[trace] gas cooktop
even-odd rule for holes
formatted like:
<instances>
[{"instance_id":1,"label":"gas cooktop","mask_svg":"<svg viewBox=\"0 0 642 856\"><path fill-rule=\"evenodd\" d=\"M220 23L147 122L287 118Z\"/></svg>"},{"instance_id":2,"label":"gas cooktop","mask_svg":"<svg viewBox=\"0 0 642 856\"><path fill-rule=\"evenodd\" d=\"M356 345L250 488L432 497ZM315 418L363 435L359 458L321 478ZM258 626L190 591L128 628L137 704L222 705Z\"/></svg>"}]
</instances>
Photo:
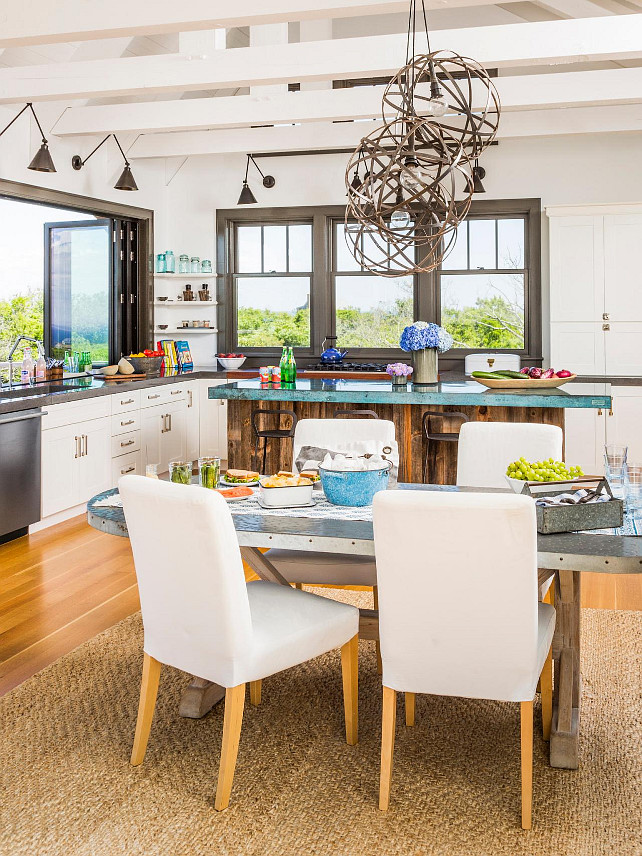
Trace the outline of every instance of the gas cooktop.
<instances>
[{"instance_id":1,"label":"gas cooktop","mask_svg":"<svg viewBox=\"0 0 642 856\"><path fill-rule=\"evenodd\" d=\"M377 363L361 363L341 362L343 363L330 364L318 363L312 366L306 367L306 371L354 372L360 372L364 373L371 372L379 372L384 373L386 370L386 365Z\"/></svg>"}]
</instances>

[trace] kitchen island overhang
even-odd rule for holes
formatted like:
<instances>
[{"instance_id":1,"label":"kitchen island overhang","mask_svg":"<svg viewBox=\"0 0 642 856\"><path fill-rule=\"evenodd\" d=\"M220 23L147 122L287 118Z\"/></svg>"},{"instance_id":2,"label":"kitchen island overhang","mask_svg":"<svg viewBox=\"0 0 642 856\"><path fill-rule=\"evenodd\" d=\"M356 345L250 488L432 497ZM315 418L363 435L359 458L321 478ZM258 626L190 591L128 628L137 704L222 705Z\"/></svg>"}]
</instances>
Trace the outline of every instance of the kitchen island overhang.
<instances>
[{"instance_id":1,"label":"kitchen island overhang","mask_svg":"<svg viewBox=\"0 0 642 856\"><path fill-rule=\"evenodd\" d=\"M389 419L395 423L400 450L400 478L407 482L422 482L422 464L427 453L432 483L454 483L456 472L456 443L427 441L422 431L422 418L426 409L443 415L435 418L440 424L439 433L457 432L462 421L450 415L455 411L474 421L527 422L558 425L564 430L564 412L567 407L610 411L612 403L610 384L604 383L582 383L574 381L559 389L527 391L517 390L489 390L473 380L450 380L427 386L394 387L390 381L303 379L288 387L263 383L258 377L208 388L209 399L228 400L228 466L239 468L254 468L252 457L254 445L251 423L252 410L273 409L283 405L284 409L292 409L299 418L332 418L336 409L346 410L368 408L376 411L380 418ZM268 444L266 472L292 468L291 441L270 440Z\"/></svg>"}]
</instances>

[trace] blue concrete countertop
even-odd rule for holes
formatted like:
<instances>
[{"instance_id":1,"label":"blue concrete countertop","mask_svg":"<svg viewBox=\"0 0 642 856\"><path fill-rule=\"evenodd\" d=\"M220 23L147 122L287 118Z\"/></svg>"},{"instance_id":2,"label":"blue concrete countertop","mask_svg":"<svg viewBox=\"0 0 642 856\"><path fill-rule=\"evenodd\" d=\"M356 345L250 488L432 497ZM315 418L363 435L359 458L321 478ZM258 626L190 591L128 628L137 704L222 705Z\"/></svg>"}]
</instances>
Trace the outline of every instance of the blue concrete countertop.
<instances>
[{"instance_id":1,"label":"blue concrete countertop","mask_svg":"<svg viewBox=\"0 0 642 856\"><path fill-rule=\"evenodd\" d=\"M497 391L487 389L475 381L445 381L434 385L418 387L410 384L400 389L392 386L391 381L377 381L306 379L299 379L296 384L287 388L263 383L258 378L209 387L209 399L339 402L352 403L431 404L473 406L553 408L578 408L607 409L611 407L611 389L608 383L585 383L571 382L562 388L536 391L512 390Z\"/></svg>"}]
</instances>

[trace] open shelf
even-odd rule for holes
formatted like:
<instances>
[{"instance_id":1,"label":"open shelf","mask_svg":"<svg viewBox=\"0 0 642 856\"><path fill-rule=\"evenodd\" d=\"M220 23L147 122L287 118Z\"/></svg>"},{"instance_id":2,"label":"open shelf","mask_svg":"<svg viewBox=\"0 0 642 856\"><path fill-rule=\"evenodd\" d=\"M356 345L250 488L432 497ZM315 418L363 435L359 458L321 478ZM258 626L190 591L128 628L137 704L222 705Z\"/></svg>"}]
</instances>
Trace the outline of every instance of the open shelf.
<instances>
[{"instance_id":1,"label":"open shelf","mask_svg":"<svg viewBox=\"0 0 642 856\"><path fill-rule=\"evenodd\" d=\"M153 273L154 278L181 279L207 279L216 278L217 274L215 273L201 273L198 272L194 273Z\"/></svg>"},{"instance_id":2,"label":"open shelf","mask_svg":"<svg viewBox=\"0 0 642 856\"><path fill-rule=\"evenodd\" d=\"M160 307L177 307L210 306L218 306L218 301L203 301L199 300L189 301L175 301L154 301L154 305Z\"/></svg>"},{"instance_id":3,"label":"open shelf","mask_svg":"<svg viewBox=\"0 0 642 856\"><path fill-rule=\"evenodd\" d=\"M179 332L190 335L194 333L218 333L218 328L176 328L164 330L161 330L157 328L155 329L155 333L167 335L172 333Z\"/></svg>"}]
</instances>

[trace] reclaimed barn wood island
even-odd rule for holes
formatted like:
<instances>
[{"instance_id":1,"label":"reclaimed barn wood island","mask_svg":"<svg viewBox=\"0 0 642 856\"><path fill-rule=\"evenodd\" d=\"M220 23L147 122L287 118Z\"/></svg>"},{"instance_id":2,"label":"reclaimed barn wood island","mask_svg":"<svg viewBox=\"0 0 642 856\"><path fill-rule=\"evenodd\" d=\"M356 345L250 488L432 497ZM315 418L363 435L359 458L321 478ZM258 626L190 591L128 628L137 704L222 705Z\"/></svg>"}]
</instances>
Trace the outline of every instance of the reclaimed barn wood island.
<instances>
[{"instance_id":1,"label":"reclaimed barn wood island","mask_svg":"<svg viewBox=\"0 0 642 856\"><path fill-rule=\"evenodd\" d=\"M431 418L431 431L437 433L457 432L462 422L454 413L463 413L467 419L477 421L546 423L564 427L564 412L566 408L610 409L611 405L610 385L602 383L570 383L561 389L525 391L517 390L489 390L472 380L450 380L427 386L408 385L399 388L384 380L302 379L288 387L263 383L257 378L209 387L209 398L228 400L228 466L238 468L253 468L257 465L252 459L254 444L252 413L257 409L292 409L299 418L332 418L337 410L368 409L395 423L400 453L400 479L407 482L421 483L423 462L427 450L429 455L428 480L436 484L454 484L456 475L457 443L427 441L422 426L423 415L427 411L443 414L443 418ZM267 439L266 473L291 468L291 442ZM258 415L258 427L274 426L274 417Z\"/></svg>"}]
</instances>

